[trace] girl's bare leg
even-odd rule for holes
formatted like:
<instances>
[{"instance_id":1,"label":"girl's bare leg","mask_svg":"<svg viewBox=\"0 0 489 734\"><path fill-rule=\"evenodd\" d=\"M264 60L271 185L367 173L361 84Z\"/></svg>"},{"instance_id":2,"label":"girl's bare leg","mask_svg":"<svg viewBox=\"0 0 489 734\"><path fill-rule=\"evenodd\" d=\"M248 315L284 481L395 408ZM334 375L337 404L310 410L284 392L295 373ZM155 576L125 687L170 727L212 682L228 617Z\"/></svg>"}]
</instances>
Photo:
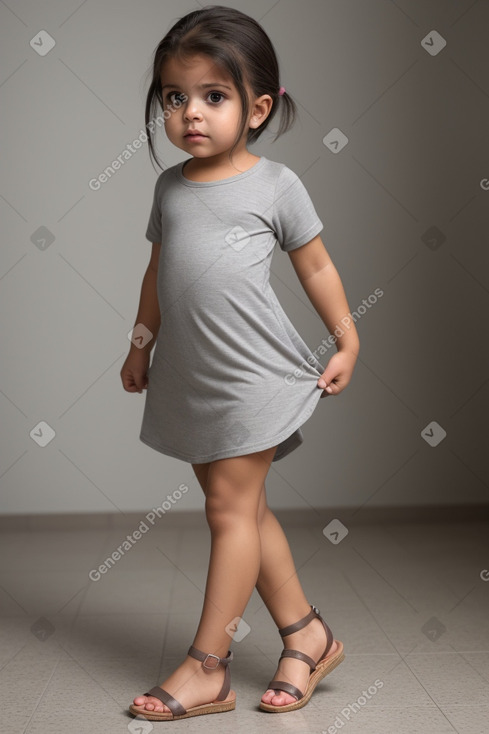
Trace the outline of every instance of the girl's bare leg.
<instances>
[{"instance_id":1,"label":"girl's bare leg","mask_svg":"<svg viewBox=\"0 0 489 734\"><path fill-rule=\"evenodd\" d=\"M288 542L280 523L267 505L265 483L262 484L258 510L258 521L260 537L261 554L260 569L256 585L257 590L263 600L277 627L281 628L298 621L309 613L310 606L299 581ZM320 620L314 618L308 625L298 632L283 638L284 646L290 649L297 649L317 660L324 651L326 644L326 636ZM275 674L269 679L286 680L304 692L309 676L309 669L303 662L290 658L281 660ZM279 706L294 702L295 698L283 691L276 695L270 688L262 697L261 701ZM205 494L206 492L209 464L193 464L193 469ZM328 653L328 657L336 651L338 645L334 642Z\"/></svg>"},{"instance_id":2,"label":"girl's bare leg","mask_svg":"<svg viewBox=\"0 0 489 734\"><path fill-rule=\"evenodd\" d=\"M274 447L257 453L209 462L206 481L206 517L211 533L211 550L204 602L200 622L192 645L201 651L222 657L226 656L232 640L225 627L235 618L242 616L256 583L260 567L260 535L258 527L259 507L262 487L276 449ZM223 684L225 670L223 665L211 670L203 668L201 662L187 655L186 660L160 685L186 709L215 700ZM156 711L169 711L168 707L153 696L137 696L134 700L135 705Z\"/></svg>"}]
</instances>

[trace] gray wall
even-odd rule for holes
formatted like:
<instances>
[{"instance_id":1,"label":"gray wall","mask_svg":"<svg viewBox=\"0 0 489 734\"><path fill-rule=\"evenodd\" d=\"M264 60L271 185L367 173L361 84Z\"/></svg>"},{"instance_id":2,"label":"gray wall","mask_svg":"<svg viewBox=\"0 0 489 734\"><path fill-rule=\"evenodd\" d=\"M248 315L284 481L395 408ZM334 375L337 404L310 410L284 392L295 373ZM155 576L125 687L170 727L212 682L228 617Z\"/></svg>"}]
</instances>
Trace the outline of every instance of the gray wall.
<instances>
[{"instance_id":1,"label":"gray wall","mask_svg":"<svg viewBox=\"0 0 489 734\"><path fill-rule=\"evenodd\" d=\"M359 513L369 507L487 502L488 495L487 436L488 373L487 330L489 271L487 264L489 178L486 135L489 125L488 2L386 2L379 0L252 0L230 3L258 19L272 38L281 62L282 81L299 105L300 119L293 130L273 144L271 132L250 150L286 164L301 176L325 225L321 236L342 277L352 311L380 287L384 294L356 321L362 348L352 382L340 396L322 399L304 428L305 443L288 457L272 465L267 484L271 506L278 508L347 506ZM202 508L203 502L191 465L153 451L138 440L145 395L124 392L119 373L129 347L127 335L134 323L142 278L152 247L144 237L156 176L144 145L98 192L87 185L138 136L143 126L147 71L154 47L177 18L199 6L193 3L117 0L101 2L12 0L0 4L2 63L0 81L2 148L1 187L2 243L0 272L1 348L2 353L0 511L5 514L148 511L184 483L190 488L171 511ZM287 255L276 248L270 282L295 326L313 351L328 334L298 281ZM188 156L167 141L162 131L158 149L168 167ZM29 434L43 420L55 430L55 438L42 448ZM322 140L336 127L349 139L347 145L334 154ZM45 29L56 44L43 58L29 44ZM438 446L431 446L422 435L433 420L447 433ZM447 45L440 49L430 32L436 31ZM55 240L40 248L44 230Z\"/></svg>"}]
</instances>

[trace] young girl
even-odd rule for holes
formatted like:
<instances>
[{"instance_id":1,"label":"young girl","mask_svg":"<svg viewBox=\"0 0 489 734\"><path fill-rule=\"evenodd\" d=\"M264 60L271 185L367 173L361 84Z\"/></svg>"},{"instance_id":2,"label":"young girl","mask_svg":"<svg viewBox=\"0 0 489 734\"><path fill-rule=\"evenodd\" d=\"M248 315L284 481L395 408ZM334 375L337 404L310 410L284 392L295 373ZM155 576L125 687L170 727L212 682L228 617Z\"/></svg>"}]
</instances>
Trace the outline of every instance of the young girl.
<instances>
[{"instance_id":1,"label":"young girl","mask_svg":"<svg viewBox=\"0 0 489 734\"><path fill-rule=\"evenodd\" d=\"M280 83L277 59L270 40L258 22L232 7L208 6L180 18L158 45L145 109L150 153L156 161L151 135L156 101L164 112L166 137L191 157L163 171L157 179L146 238L152 242L151 259L143 281L134 334L152 333L149 342L135 338L120 374L125 391L147 392L140 440L161 453L190 462L204 493L206 518L211 532L211 551L203 608L197 632L183 662L163 683L135 697L129 711L154 720L172 720L235 709L235 692L230 689L229 664L234 654L227 649L255 586L283 637L285 646L276 672L258 706L266 712L286 712L305 706L319 681L344 659L342 643L336 640L316 607L309 605L297 576L289 546L280 524L267 505L265 481L271 463L286 456L304 441L300 428L311 415L320 397L339 394L351 379L360 343L353 323L336 342L337 349L324 368L308 348L287 317L269 283L269 267L276 242L287 253L312 304L331 334L350 311L338 274L320 238L322 224L299 177L285 165L250 153L246 146L258 139L279 109L282 117L277 137L291 127L297 107ZM150 351L157 343L150 368Z\"/></svg>"}]
</instances>

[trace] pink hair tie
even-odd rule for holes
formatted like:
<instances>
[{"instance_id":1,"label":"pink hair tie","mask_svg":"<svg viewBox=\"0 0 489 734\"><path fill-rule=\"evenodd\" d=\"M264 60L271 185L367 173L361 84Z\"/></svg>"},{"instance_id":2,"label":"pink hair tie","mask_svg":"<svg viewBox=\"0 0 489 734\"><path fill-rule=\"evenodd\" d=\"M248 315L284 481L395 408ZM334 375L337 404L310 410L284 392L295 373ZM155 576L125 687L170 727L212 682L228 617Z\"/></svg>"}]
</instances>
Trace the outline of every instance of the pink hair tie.
<instances>
[{"instance_id":1,"label":"pink hair tie","mask_svg":"<svg viewBox=\"0 0 489 734\"><path fill-rule=\"evenodd\" d=\"M285 87L281 86L278 94L280 95L278 96L282 96L285 92Z\"/></svg>"}]
</instances>

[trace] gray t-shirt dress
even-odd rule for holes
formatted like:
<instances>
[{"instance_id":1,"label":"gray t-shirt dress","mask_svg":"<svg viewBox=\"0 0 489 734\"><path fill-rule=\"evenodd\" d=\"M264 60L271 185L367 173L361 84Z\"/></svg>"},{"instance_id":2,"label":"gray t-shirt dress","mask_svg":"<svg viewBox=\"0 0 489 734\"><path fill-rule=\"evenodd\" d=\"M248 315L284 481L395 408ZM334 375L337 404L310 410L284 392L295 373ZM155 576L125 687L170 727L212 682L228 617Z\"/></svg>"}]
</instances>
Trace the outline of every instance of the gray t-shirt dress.
<instances>
[{"instance_id":1,"label":"gray t-shirt dress","mask_svg":"<svg viewBox=\"0 0 489 734\"><path fill-rule=\"evenodd\" d=\"M186 160L163 171L156 182L146 238L161 245L157 279L157 292L161 315L161 324L148 373L148 382L140 440L154 449L187 462L200 463L252 453L277 445L274 462L284 457L304 442L300 427L311 416L323 391L316 384L324 369L294 328L269 284L269 269L276 242L286 252L306 244L324 228L300 178L288 167L263 156L251 168L242 173L218 181L198 182L185 178L183 170Z\"/></svg>"}]
</instances>

